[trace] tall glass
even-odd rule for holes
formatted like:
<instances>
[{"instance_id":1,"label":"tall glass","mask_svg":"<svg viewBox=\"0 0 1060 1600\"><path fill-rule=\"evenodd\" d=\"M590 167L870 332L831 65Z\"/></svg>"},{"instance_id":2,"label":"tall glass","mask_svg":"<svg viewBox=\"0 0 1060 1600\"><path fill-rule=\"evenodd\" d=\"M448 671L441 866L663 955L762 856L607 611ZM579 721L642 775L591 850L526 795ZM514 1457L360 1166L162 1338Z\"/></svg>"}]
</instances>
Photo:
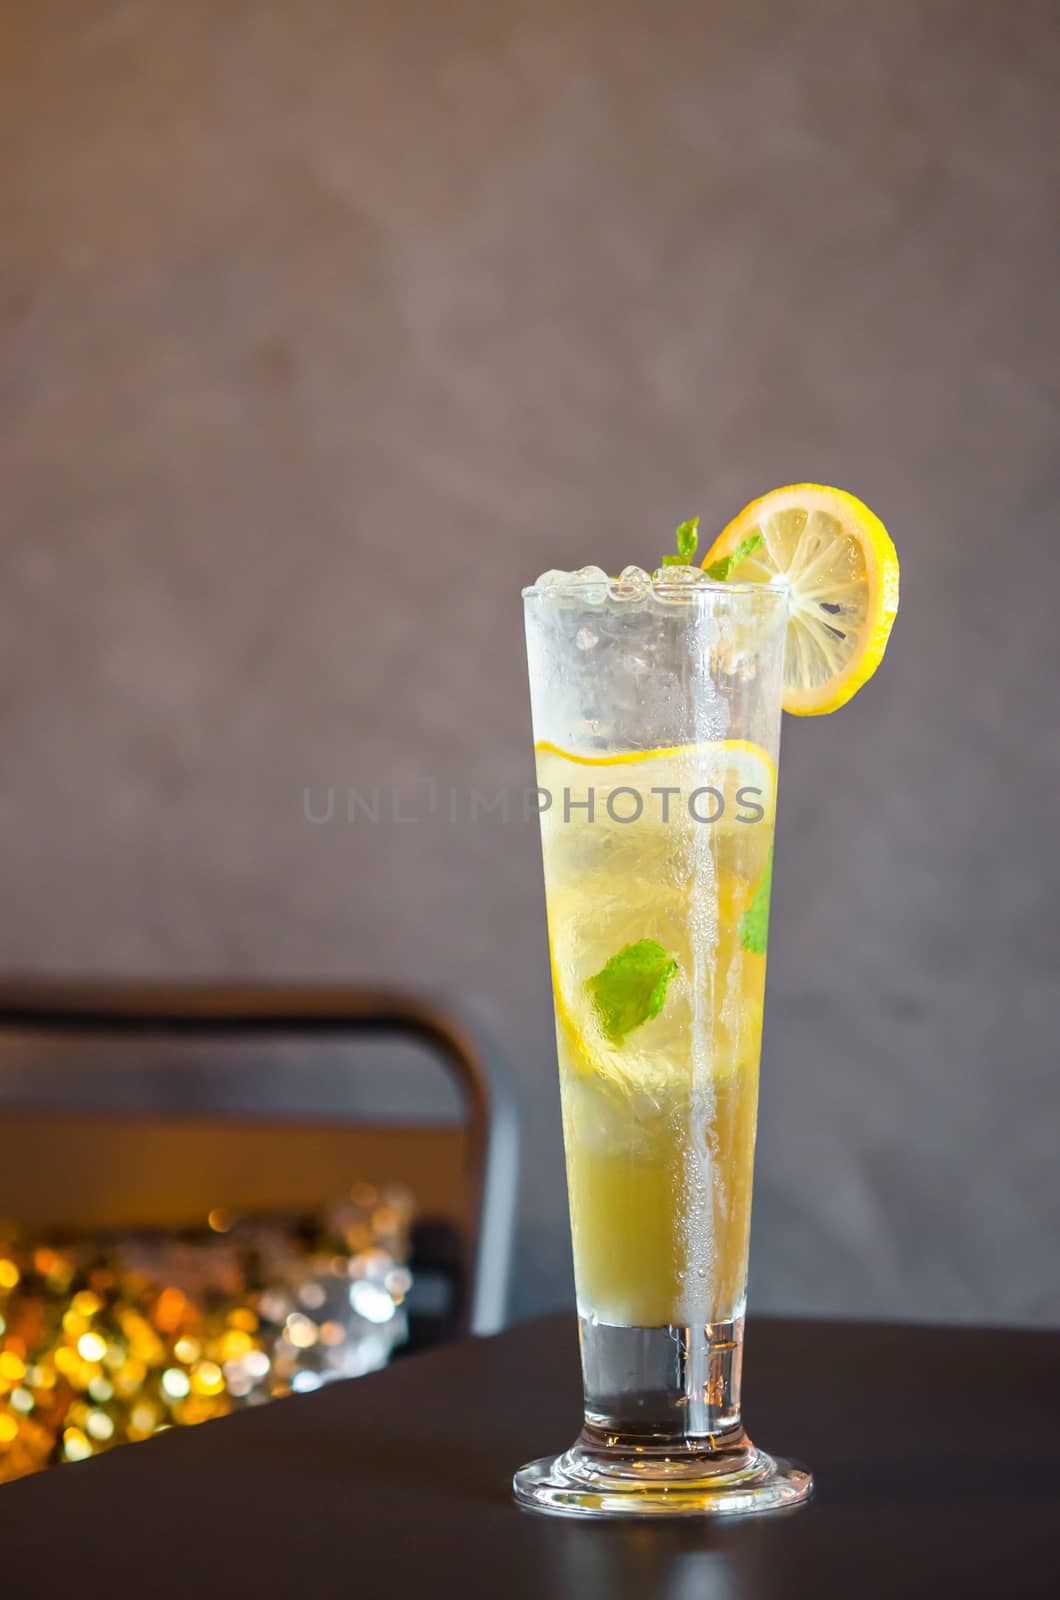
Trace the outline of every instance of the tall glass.
<instances>
[{"instance_id":1,"label":"tall glass","mask_svg":"<svg viewBox=\"0 0 1060 1600\"><path fill-rule=\"evenodd\" d=\"M584 1427L572 1449L521 1468L513 1481L517 1500L536 1509L575 1515L744 1513L797 1503L812 1492L809 1473L757 1450L741 1425L740 1385L786 613L784 593L767 585L711 584L702 573L674 567L650 584L642 575L607 581L596 569L524 590L526 628L568 1184L584 1386Z\"/></svg>"}]
</instances>

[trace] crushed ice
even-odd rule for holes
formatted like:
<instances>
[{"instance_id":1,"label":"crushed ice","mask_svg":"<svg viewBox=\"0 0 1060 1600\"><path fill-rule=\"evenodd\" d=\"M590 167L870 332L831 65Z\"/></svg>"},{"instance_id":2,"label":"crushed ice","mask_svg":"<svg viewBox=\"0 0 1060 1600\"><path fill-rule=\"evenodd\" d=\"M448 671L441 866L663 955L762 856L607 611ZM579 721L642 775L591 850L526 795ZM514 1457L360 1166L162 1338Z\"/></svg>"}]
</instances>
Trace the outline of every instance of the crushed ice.
<instances>
[{"instance_id":1,"label":"crushed ice","mask_svg":"<svg viewBox=\"0 0 1060 1600\"><path fill-rule=\"evenodd\" d=\"M639 566L627 566L618 577L610 578L599 566L589 565L573 571L551 569L541 574L532 586L532 592L571 597L588 604L598 604L609 598L618 601L634 601L652 594L658 598L673 600L683 598L690 589L711 586L711 581L700 568L692 566L664 566L650 574Z\"/></svg>"}]
</instances>

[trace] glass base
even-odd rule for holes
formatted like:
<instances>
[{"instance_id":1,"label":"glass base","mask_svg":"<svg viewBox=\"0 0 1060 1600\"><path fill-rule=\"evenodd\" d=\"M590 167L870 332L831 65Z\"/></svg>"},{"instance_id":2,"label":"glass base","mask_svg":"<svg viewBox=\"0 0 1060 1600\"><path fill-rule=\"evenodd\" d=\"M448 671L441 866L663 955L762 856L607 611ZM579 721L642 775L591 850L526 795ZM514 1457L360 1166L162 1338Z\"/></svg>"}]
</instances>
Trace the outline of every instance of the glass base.
<instances>
[{"instance_id":1,"label":"glass base","mask_svg":"<svg viewBox=\"0 0 1060 1600\"><path fill-rule=\"evenodd\" d=\"M578 1517L683 1517L757 1514L796 1506L811 1498L814 1480L807 1470L784 1459L775 1459L755 1447L743 1432L719 1449L705 1450L653 1447L595 1437L596 1429L586 1428L575 1445L561 1455L543 1458L519 1469L512 1482L517 1503L539 1512Z\"/></svg>"}]
</instances>

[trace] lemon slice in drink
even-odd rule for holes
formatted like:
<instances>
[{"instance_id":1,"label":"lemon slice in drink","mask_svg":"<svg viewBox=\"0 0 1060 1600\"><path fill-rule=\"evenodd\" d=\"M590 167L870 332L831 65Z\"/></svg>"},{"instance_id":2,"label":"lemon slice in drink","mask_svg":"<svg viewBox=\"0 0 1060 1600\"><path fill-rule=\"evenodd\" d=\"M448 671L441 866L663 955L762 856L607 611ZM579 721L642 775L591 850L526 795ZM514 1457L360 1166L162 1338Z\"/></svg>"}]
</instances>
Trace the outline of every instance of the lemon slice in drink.
<instances>
[{"instance_id":1,"label":"lemon slice in drink","mask_svg":"<svg viewBox=\"0 0 1060 1600\"><path fill-rule=\"evenodd\" d=\"M845 704L874 673L884 655L899 600L899 566L894 546L883 524L862 502L843 490L803 483L778 489L751 503L725 529L703 559L704 569L735 555L753 540L753 546L726 574L733 581L781 580L789 592L790 608L785 656L783 708L797 715L830 713Z\"/></svg>"},{"instance_id":2,"label":"lemon slice in drink","mask_svg":"<svg viewBox=\"0 0 1060 1600\"><path fill-rule=\"evenodd\" d=\"M741 939L740 928L768 860L775 817L776 771L768 752L748 741L720 741L640 752L581 754L541 741L536 747L539 784L552 798L542 817L553 983L558 1027L570 1065L616 1091L663 1096L688 1079L694 1060L713 1075L722 1075L757 1057L765 963ZM649 940L677 964L661 1008L618 1040L608 1036L593 998L591 982L621 951Z\"/></svg>"}]
</instances>

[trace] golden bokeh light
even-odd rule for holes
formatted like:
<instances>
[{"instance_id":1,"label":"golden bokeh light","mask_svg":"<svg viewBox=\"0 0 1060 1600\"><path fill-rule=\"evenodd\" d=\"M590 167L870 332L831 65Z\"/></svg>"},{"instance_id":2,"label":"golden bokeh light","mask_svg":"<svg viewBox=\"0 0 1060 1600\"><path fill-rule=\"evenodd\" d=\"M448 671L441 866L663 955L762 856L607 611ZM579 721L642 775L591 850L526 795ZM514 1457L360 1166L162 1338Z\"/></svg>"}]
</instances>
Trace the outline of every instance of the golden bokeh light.
<instances>
[{"instance_id":1,"label":"golden bokeh light","mask_svg":"<svg viewBox=\"0 0 1060 1600\"><path fill-rule=\"evenodd\" d=\"M97 1333L87 1332L80 1336L77 1345L78 1352L85 1361L91 1363L97 1363L101 1361L106 1353L107 1347L106 1341Z\"/></svg>"},{"instance_id":2,"label":"golden bokeh light","mask_svg":"<svg viewBox=\"0 0 1060 1600\"><path fill-rule=\"evenodd\" d=\"M59 1462L79 1462L119 1444L142 1440L176 1425L194 1425L267 1398L310 1391L325 1382L382 1365L405 1329L400 1306L408 1275L402 1259L412 1215L407 1198L358 1184L354 1194L319 1217L245 1221L215 1207L198 1234L135 1236L104 1241L24 1237L0 1225L0 1483ZM367 1342L363 1317L352 1302L351 1287L359 1284L374 1297L370 1308L379 1319Z\"/></svg>"}]
</instances>

